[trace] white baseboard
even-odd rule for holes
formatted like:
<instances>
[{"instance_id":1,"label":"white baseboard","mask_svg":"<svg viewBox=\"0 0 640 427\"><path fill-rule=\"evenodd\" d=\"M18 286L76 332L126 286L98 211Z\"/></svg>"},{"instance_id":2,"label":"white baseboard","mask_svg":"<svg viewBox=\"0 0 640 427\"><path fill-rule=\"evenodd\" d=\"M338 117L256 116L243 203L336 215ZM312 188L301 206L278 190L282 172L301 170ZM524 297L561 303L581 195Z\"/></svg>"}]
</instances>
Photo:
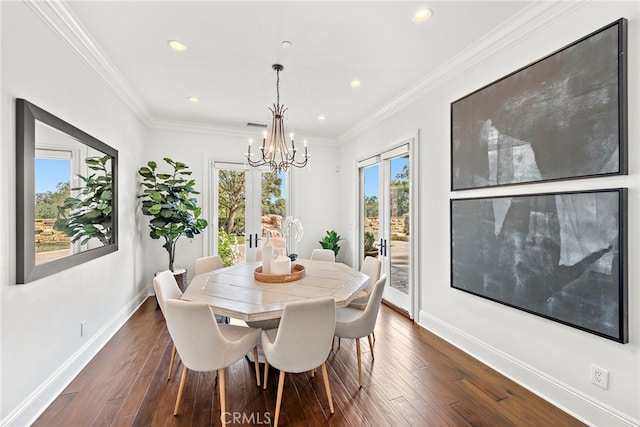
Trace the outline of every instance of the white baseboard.
<instances>
[{"instance_id":1,"label":"white baseboard","mask_svg":"<svg viewBox=\"0 0 640 427\"><path fill-rule=\"evenodd\" d=\"M636 427L640 426L640 421L609 406L525 363L512 357L493 347L423 311L419 312L418 324L464 351L507 377L580 420L590 425L597 426L632 426Z\"/></svg>"},{"instance_id":2,"label":"white baseboard","mask_svg":"<svg viewBox=\"0 0 640 427\"><path fill-rule=\"evenodd\" d=\"M149 296L149 288L146 287L141 291L74 354L46 380L1 421L0 426L28 426L32 424L84 368Z\"/></svg>"}]
</instances>

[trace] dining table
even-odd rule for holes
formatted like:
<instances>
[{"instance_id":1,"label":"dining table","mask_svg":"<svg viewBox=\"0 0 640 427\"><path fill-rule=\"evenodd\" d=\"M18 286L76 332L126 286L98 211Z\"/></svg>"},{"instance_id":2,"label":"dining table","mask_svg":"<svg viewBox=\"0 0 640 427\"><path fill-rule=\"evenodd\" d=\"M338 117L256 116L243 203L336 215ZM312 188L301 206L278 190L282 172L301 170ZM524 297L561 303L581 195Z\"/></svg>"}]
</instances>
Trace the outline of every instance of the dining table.
<instances>
[{"instance_id":1,"label":"dining table","mask_svg":"<svg viewBox=\"0 0 640 427\"><path fill-rule=\"evenodd\" d=\"M250 326L266 329L277 326L286 304L313 298L332 297L335 301L337 307L346 307L367 285L370 277L343 263L298 259L297 271L303 270L304 274L297 280L282 282L267 282L256 279L256 269L260 273L261 262L246 262L215 270L195 276L192 280L182 296L184 300L207 303L215 314L245 321Z\"/></svg>"}]
</instances>

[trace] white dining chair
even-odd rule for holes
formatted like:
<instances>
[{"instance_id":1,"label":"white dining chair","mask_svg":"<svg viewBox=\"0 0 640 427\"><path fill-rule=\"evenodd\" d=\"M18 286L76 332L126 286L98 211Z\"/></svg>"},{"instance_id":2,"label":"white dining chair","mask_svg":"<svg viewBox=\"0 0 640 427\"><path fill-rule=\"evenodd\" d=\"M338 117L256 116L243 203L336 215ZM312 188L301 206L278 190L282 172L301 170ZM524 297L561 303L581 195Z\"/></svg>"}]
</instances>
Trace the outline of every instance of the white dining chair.
<instances>
[{"instance_id":1,"label":"white dining chair","mask_svg":"<svg viewBox=\"0 0 640 427\"><path fill-rule=\"evenodd\" d=\"M204 257L196 259L195 268L195 274L197 275L202 274L224 268L224 264L220 256L216 255ZM229 323L230 321L229 317L220 315L214 315L218 323Z\"/></svg>"},{"instance_id":2,"label":"white dining chair","mask_svg":"<svg viewBox=\"0 0 640 427\"><path fill-rule=\"evenodd\" d=\"M216 255L204 257L196 259L195 268L195 274L197 275L212 271L223 268L224 264L220 256Z\"/></svg>"},{"instance_id":3,"label":"white dining chair","mask_svg":"<svg viewBox=\"0 0 640 427\"><path fill-rule=\"evenodd\" d=\"M382 263L378 258L367 256L364 259L360 272L368 276L369 280L367 286L364 290L359 292L357 296L352 300L349 306L363 310L365 308L374 285L379 279L381 273Z\"/></svg>"},{"instance_id":4,"label":"white dining chair","mask_svg":"<svg viewBox=\"0 0 640 427\"><path fill-rule=\"evenodd\" d=\"M374 330L384 289L387 279L386 275L383 274L373 287L370 297L364 310L351 307L338 308L336 311L336 321L335 336L342 338L347 338L356 339L356 345L358 369L358 377L360 388L362 387L362 376L361 359L360 338L368 337L372 361L374 358L373 346L370 336Z\"/></svg>"},{"instance_id":5,"label":"white dining chair","mask_svg":"<svg viewBox=\"0 0 640 427\"><path fill-rule=\"evenodd\" d=\"M268 370L270 365L280 370L274 422L274 427L278 425L285 376L285 372L298 373L314 370L321 366L325 389L331 413L335 413L325 363L331 348L331 344L335 327L336 312L334 298L327 297L291 303L286 305L278 328L269 330L263 331L261 340L265 361L263 388L267 387Z\"/></svg>"},{"instance_id":6,"label":"white dining chair","mask_svg":"<svg viewBox=\"0 0 640 427\"><path fill-rule=\"evenodd\" d=\"M157 302L160 307L162 312L166 320L165 303L166 299L180 299L183 294L178 285L173 274L170 270L166 270L159 273L154 277L153 284ZM171 380L172 371L177 351L175 343L172 348L172 351L168 373L167 381Z\"/></svg>"},{"instance_id":7,"label":"white dining chair","mask_svg":"<svg viewBox=\"0 0 640 427\"><path fill-rule=\"evenodd\" d=\"M310 259L313 260L318 261L335 262L335 253L330 249L313 249Z\"/></svg>"},{"instance_id":8,"label":"white dining chair","mask_svg":"<svg viewBox=\"0 0 640 427\"><path fill-rule=\"evenodd\" d=\"M256 383L260 387L260 378L257 347L260 341L260 330L252 328L234 325L218 324L215 319L210 307L206 304L173 299L168 299L165 303L167 325L171 336L180 354L184 366L173 415L177 415L187 376L189 370L200 372L206 372L217 371L219 388L221 415L226 414L225 377L224 369L241 359L253 349ZM220 418L224 424L227 417Z\"/></svg>"}]
</instances>

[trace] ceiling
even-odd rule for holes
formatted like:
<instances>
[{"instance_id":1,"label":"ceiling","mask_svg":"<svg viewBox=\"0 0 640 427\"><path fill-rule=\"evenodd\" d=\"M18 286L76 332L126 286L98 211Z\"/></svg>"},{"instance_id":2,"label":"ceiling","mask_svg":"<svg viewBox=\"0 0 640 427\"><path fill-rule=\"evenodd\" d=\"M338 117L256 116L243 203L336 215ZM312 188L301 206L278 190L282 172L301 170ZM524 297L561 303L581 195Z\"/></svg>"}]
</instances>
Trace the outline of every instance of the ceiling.
<instances>
[{"instance_id":1,"label":"ceiling","mask_svg":"<svg viewBox=\"0 0 640 427\"><path fill-rule=\"evenodd\" d=\"M437 1L424 2L402 1L311 2L233 1L67 1L72 18L84 29L85 34L130 90L152 123L180 123L187 126L206 126L247 130L247 122L266 124L272 119L267 108L276 102L276 74L271 65L279 62L285 68L280 74L280 100L288 109L286 127L299 138L335 140L391 103L421 80L492 32L529 6L533 2ZM413 13L425 5L433 11L432 19L420 24L412 22ZM171 50L166 42L172 38L186 44L188 49L180 54ZM362 81L360 88L351 88L350 83L354 78ZM292 42L292 47L286 48L281 45L284 40ZM199 103L189 102L190 95L199 98ZM325 121L318 120L319 115L325 115ZM262 131L254 128L257 136Z\"/></svg>"}]
</instances>

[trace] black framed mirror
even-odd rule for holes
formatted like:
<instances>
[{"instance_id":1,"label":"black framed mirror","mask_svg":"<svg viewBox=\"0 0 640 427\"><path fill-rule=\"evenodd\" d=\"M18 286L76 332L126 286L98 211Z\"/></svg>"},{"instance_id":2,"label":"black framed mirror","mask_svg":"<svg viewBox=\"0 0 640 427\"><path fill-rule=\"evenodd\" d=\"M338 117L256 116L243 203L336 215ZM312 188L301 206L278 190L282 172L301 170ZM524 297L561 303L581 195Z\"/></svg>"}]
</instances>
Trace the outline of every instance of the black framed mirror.
<instances>
[{"instance_id":1,"label":"black framed mirror","mask_svg":"<svg viewBox=\"0 0 640 427\"><path fill-rule=\"evenodd\" d=\"M17 225L16 284L25 284L110 253L116 251L118 238L117 179L118 151L52 114L23 99L16 99L16 219Z\"/></svg>"}]
</instances>

